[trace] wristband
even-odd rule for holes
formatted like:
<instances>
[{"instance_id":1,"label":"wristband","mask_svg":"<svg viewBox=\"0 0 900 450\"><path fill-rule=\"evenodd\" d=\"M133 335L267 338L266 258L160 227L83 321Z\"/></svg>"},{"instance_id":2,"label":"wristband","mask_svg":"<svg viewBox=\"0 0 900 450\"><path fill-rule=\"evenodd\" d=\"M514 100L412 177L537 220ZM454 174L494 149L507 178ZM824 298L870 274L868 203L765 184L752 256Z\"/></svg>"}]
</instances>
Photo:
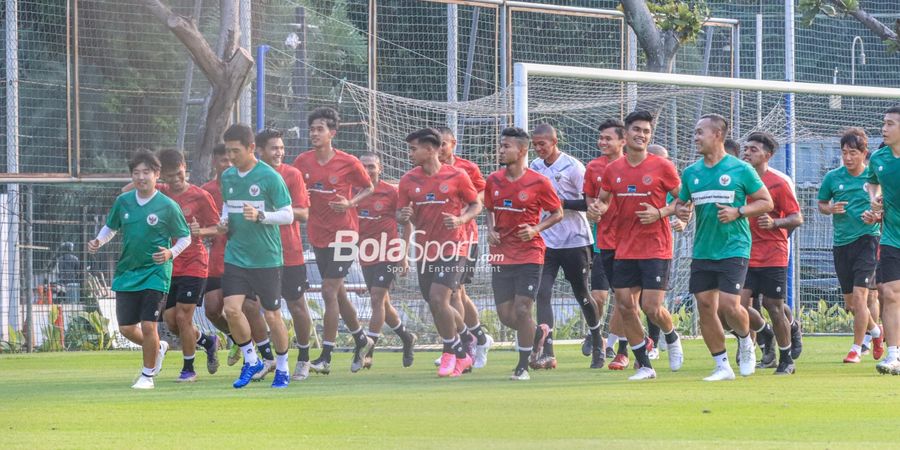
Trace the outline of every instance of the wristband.
<instances>
[{"instance_id":1,"label":"wristband","mask_svg":"<svg viewBox=\"0 0 900 450\"><path fill-rule=\"evenodd\" d=\"M737 210L739 214L739 218L744 217L743 208L743 206L742 206L737 209Z\"/></svg>"}]
</instances>

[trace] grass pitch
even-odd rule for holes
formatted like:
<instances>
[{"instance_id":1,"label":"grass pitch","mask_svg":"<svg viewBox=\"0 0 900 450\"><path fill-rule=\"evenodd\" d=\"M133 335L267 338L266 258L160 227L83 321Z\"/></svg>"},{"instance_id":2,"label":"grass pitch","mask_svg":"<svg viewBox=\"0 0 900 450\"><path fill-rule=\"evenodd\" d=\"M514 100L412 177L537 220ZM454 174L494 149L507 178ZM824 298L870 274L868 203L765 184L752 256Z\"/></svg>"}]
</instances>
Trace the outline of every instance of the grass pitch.
<instances>
[{"instance_id":1,"label":"grass pitch","mask_svg":"<svg viewBox=\"0 0 900 450\"><path fill-rule=\"evenodd\" d=\"M822 448L898 447L896 428L900 414L900 377L877 375L871 356L856 366L840 363L849 346L849 337L808 337L795 376L774 377L771 368L732 382L707 383L700 380L711 372L712 362L701 340L685 342L686 363L679 373L669 373L665 352L655 365L660 378L647 382L627 382L632 371L587 370L588 361L575 346L558 346L559 369L532 373L532 381L519 383L506 380L518 356L512 351L492 351L488 367L460 379L438 379L432 363L437 353L419 352L414 367L401 369L399 353L377 353L373 370L349 374L349 353L336 354L331 376L314 376L283 391L269 388L271 378L238 391L230 386L239 369L223 365L215 376L206 374L204 356L197 356L198 382L186 385L174 383L181 365L180 352L171 352L154 391L135 391L129 388L141 365L139 352L65 353L26 355L0 355L0 441L5 449L36 448L231 448L235 447L302 448L595 448L698 447L777 448L803 447ZM736 343L731 339L728 349L733 353Z\"/></svg>"}]
</instances>

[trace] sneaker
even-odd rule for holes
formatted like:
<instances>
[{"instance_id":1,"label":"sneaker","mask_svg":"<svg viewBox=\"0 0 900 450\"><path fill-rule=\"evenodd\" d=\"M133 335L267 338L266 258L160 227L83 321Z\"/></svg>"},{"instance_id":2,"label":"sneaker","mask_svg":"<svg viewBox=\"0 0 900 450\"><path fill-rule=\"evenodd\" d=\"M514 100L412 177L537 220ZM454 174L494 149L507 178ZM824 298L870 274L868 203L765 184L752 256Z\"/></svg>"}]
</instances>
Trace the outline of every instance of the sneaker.
<instances>
[{"instance_id":1,"label":"sneaker","mask_svg":"<svg viewBox=\"0 0 900 450\"><path fill-rule=\"evenodd\" d=\"M325 375L327 375L330 373L330 369L331 363L323 359L316 359L310 363L309 367L313 372Z\"/></svg>"},{"instance_id":2,"label":"sneaker","mask_svg":"<svg viewBox=\"0 0 900 450\"><path fill-rule=\"evenodd\" d=\"M794 322L791 326L791 357L795 360L799 358L802 352L802 328L801 323L796 318Z\"/></svg>"},{"instance_id":3,"label":"sneaker","mask_svg":"<svg viewBox=\"0 0 900 450\"><path fill-rule=\"evenodd\" d=\"M864 344L862 344L861 349L860 356L863 356L868 355L871 353L869 348L868 345ZM875 358L876 360L880 358Z\"/></svg>"},{"instance_id":4,"label":"sneaker","mask_svg":"<svg viewBox=\"0 0 900 450\"><path fill-rule=\"evenodd\" d=\"M775 375L791 375L795 373L795 366L793 362L789 363L785 361L780 361L774 374Z\"/></svg>"},{"instance_id":5,"label":"sneaker","mask_svg":"<svg viewBox=\"0 0 900 450\"><path fill-rule=\"evenodd\" d=\"M440 356L434 360L434 366L436 367L440 367L442 361L442 357Z\"/></svg>"},{"instance_id":6,"label":"sneaker","mask_svg":"<svg viewBox=\"0 0 900 450\"><path fill-rule=\"evenodd\" d=\"M851 350L843 360L844 363L853 364L862 362L861 361L860 355L856 352L852 350Z\"/></svg>"},{"instance_id":7,"label":"sneaker","mask_svg":"<svg viewBox=\"0 0 900 450\"><path fill-rule=\"evenodd\" d=\"M510 380L515 381L526 381L530 380L530 376L529 372L527 368L521 367L517 367L509 378Z\"/></svg>"},{"instance_id":8,"label":"sneaker","mask_svg":"<svg viewBox=\"0 0 900 450\"><path fill-rule=\"evenodd\" d=\"M608 365L609 370L624 370L629 364L629 360L627 356L620 354L616 354L613 361Z\"/></svg>"},{"instance_id":9,"label":"sneaker","mask_svg":"<svg viewBox=\"0 0 900 450\"><path fill-rule=\"evenodd\" d=\"M364 336L365 340L361 343L357 343L355 347L350 368L351 373L357 373L363 366L365 356L374 345L374 341L368 336Z\"/></svg>"},{"instance_id":10,"label":"sneaker","mask_svg":"<svg viewBox=\"0 0 900 450\"><path fill-rule=\"evenodd\" d=\"M776 366L776 347L775 342L769 342L766 345L762 346L762 357L759 364L759 367L764 368L771 368ZM774 339L770 340L774 341Z\"/></svg>"},{"instance_id":11,"label":"sneaker","mask_svg":"<svg viewBox=\"0 0 900 450\"><path fill-rule=\"evenodd\" d=\"M603 350L600 348L594 348L592 351L590 369L602 369L605 364L605 356Z\"/></svg>"},{"instance_id":12,"label":"sneaker","mask_svg":"<svg viewBox=\"0 0 900 450\"><path fill-rule=\"evenodd\" d=\"M152 377L147 377L141 374L132 386L133 389L147 390L148 389L154 389L155 387L154 381Z\"/></svg>"},{"instance_id":13,"label":"sneaker","mask_svg":"<svg viewBox=\"0 0 900 450\"><path fill-rule=\"evenodd\" d=\"M262 361L257 361L256 365L251 365L248 363L244 363L241 370L239 377L234 381L233 386L235 388L242 388L249 384L253 376L263 370L265 366Z\"/></svg>"},{"instance_id":14,"label":"sneaker","mask_svg":"<svg viewBox=\"0 0 900 450\"><path fill-rule=\"evenodd\" d=\"M537 344L534 346L532 355L538 355L534 357L536 362L543 354L543 350L547 337L549 336L550 330L549 326L545 324L540 324L537 331L539 332L538 338L536 341Z\"/></svg>"},{"instance_id":15,"label":"sneaker","mask_svg":"<svg viewBox=\"0 0 900 450\"><path fill-rule=\"evenodd\" d=\"M408 341L404 341L403 345L402 358L402 363L403 367L409 367L413 364L414 360L414 347L417 340L417 335L409 332L409 337Z\"/></svg>"},{"instance_id":16,"label":"sneaker","mask_svg":"<svg viewBox=\"0 0 900 450\"><path fill-rule=\"evenodd\" d=\"M473 368L480 369L486 366L487 360L487 355L494 341L490 335L485 334L485 345L476 345L475 355L473 359Z\"/></svg>"},{"instance_id":17,"label":"sneaker","mask_svg":"<svg viewBox=\"0 0 900 450\"><path fill-rule=\"evenodd\" d=\"M592 356L592 348L593 346L591 336L592 335L588 334L584 337L583 343L582 341L581 351L584 356Z\"/></svg>"},{"instance_id":18,"label":"sneaker","mask_svg":"<svg viewBox=\"0 0 900 450\"><path fill-rule=\"evenodd\" d=\"M889 355L876 365L876 370L881 374L885 374L900 375L900 359L896 358L891 359Z\"/></svg>"},{"instance_id":19,"label":"sneaker","mask_svg":"<svg viewBox=\"0 0 900 450\"><path fill-rule=\"evenodd\" d=\"M310 365L309 361L298 361L295 366L293 374L291 378L295 381L304 381L309 377Z\"/></svg>"},{"instance_id":20,"label":"sneaker","mask_svg":"<svg viewBox=\"0 0 900 450\"><path fill-rule=\"evenodd\" d=\"M473 365L473 361L471 357L467 354L465 358L456 358L454 369L450 375L452 377L459 377L464 373L468 373Z\"/></svg>"},{"instance_id":21,"label":"sneaker","mask_svg":"<svg viewBox=\"0 0 900 450\"><path fill-rule=\"evenodd\" d=\"M735 374L730 366L718 366L711 375L703 379L705 381L716 381L735 380Z\"/></svg>"},{"instance_id":22,"label":"sneaker","mask_svg":"<svg viewBox=\"0 0 900 450\"><path fill-rule=\"evenodd\" d=\"M217 335L213 335L209 338L210 342L210 348L205 349L207 358L207 369L209 374L215 374L219 368L220 364L218 357L218 345L219 339Z\"/></svg>"},{"instance_id":23,"label":"sneaker","mask_svg":"<svg viewBox=\"0 0 900 450\"><path fill-rule=\"evenodd\" d=\"M648 358L651 360L658 360L660 357L660 352L658 348L654 348L651 350L647 351Z\"/></svg>"},{"instance_id":24,"label":"sneaker","mask_svg":"<svg viewBox=\"0 0 900 450\"><path fill-rule=\"evenodd\" d=\"M628 378L629 380L634 381L642 380L655 379L656 378L656 374L655 370L649 367L640 367L635 374Z\"/></svg>"},{"instance_id":25,"label":"sneaker","mask_svg":"<svg viewBox=\"0 0 900 450\"><path fill-rule=\"evenodd\" d=\"M476 357L477 340L476 340L475 336L469 333L470 338L465 347L466 352L469 357L474 361Z\"/></svg>"},{"instance_id":26,"label":"sneaker","mask_svg":"<svg viewBox=\"0 0 900 450\"><path fill-rule=\"evenodd\" d=\"M286 371L282 371L276 369L271 386L273 388L287 388L291 379L290 374Z\"/></svg>"},{"instance_id":27,"label":"sneaker","mask_svg":"<svg viewBox=\"0 0 900 450\"><path fill-rule=\"evenodd\" d=\"M615 350L611 347L606 347L605 351L605 355L606 359L614 359L616 355L616 354Z\"/></svg>"},{"instance_id":28,"label":"sneaker","mask_svg":"<svg viewBox=\"0 0 900 450\"><path fill-rule=\"evenodd\" d=\"M880 337L872 339L872 354L874 359L878 360L882 358L884 354L885 349L884 348L884 332L883 327L879 326L881 329L881 333Z\"/></svg>"},{"instance_id":29,"label":"sneaker","mask_svg":"<svg viewBox=\"0 0 900 450\"><path fill-rule=\"evenodd\" d=\"M176 382L183 383L192 382L196 381L197 376L195 371L181 371L179 376L176 380Z\"/></svg>"},{"instance_id":30,"label":"sneaker","mask_svg":"<svg viewBox=\"0 0 900 450\"><path fill-rule=\"evenodd\" d=\"M373 356L367 355L363 358L363 363L362 368L368 370L370 370L373 364Z\"/></svg>"},{"instance_id":31,"label":"sneaker","mask_svg":"<svg viewBox=\"0 0 900 450\"><path fill-rule=\"evenodd\" d=\"M542 369L549 370L557 368L557 361L555 356L549 355L542 355L535 363L537 369Z\"/></svg>"},{"instance_id":32,"label":"sneaker","mask_svg":"<svg viewBox=\"0 0 900 450\"><path fill-rule=\"evenodd\" d=\"M652 338L648 337L644 339L646 343L645 347L648 353L656 349L655 342Z\"/></svg>"},{"instance_id":33,"label":"sneaker","mask_svg":"<svg viewBox=\"0 0 900 450\"><path fill-rule=\"evenodd\" d=\"M164 340L160 340L159 349L156 360L154 368L154 375L159 375L161 371L163 364L164 359L169 348L168 342Z\"/></svg>"},{"instance_id":34,"label":"sneaker","mask_svg":"<svg viewBox=\"0 0 900 450\"><path fill-rule=\"evenodd\" d=\"M456 356L452 353L442 353L440 360L440 364L438 370L438 377L447 377L451 375L454 371L456 366Z\"/></svg>"},{"instance_id":35,"label":"sneaker","mask_svg":"<svg viewBox=\"0 0 900 450\"><path fill-rule=\"evenodd\" d=\"M268 373L275 371L276 367L276 362L273 360L267 360L263 359L263 369L254 375L251 380L254 381L259 381L265 378Z\"/></svg>"},{"instance_id":36,"label":"sneaker","mask_svg":"<svg viewBox=\"0 0 900 450\"><path fill-rule=\"evenodd\" d=\"M233 344L229 350L227 361L227 366L232 366L236 364L241 359L240 350L238 346Z\"/></svg>"},{"instance_id":37,"label":"sneaker","mask_svg":"<svg viewBox=\"0 0 900 450\"><path fill-rule=\"evenodd\" d=\"M676 372L682 368L684 360L683 349L680 338L667 346L669 363L671 371Z\"/></svg>"},{"instance_id":38,"label":"sneaker","mask_svg":"<svg viewBox=\"0 0 900 450\"><path fill-rule=\"evenodd\" d=\"M752 342L748 339L741 339L738 347L743 347L740 352L739 365L740 374L745 377L754 374L756 367L756 353L752 346ZM744 342L750 343L745 345Z\"/></svg>"}]
</instances>

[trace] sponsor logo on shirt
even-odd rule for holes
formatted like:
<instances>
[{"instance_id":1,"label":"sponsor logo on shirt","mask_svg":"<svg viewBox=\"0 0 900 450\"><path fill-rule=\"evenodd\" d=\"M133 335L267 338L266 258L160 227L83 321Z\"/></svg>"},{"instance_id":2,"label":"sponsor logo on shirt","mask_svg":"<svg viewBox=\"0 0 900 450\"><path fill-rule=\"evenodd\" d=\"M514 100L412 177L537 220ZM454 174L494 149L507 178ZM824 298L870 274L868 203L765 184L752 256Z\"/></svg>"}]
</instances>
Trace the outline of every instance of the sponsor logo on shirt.
<instances>
[{"instance_id":1,"label":"sponsor logo on shirt","mask_svg":"<svg viewBox=\"0 0 900 450\"><path fill-rule=\"evenodd\" d=\"M729 175L725 174L719 178L719 184L722 186L728 186L731 182L731 178Z\"/></svg>"},{"instance_id":2,"label":"sponsor logo on shirt","mask_svg":"<svg viewBox=\"0 0 900 450\"><path fill-rule=\"evenodd\" d=\"M513 205L512 200L506 199L504 200L503 201L503 206L506 207L512 207Z\"/></svg>"},{"instance_id":3,"label":"sponsor logo on shirt","mask_svg":"<svg viewBox=\"0 0 900 450\"><path fill-rule=\"evenodd\" d=\"M369 211L365 209L361 209L363 210L359 210L359 216L362 217L369 217Z\"/></svg>"},{"instance_id":4,"label":"sponsor logo on shirt","mask_svg":"<svg viewBox=\"0 0 900 450\"><path fill-rule=\"evenodd\" d=\"M734 202L735 192L728 190L706 190L692 193L691 198L694 205L699 205L717 203L730 204Z\"/></svg>"},{"instance_id":5,"label":"sponsor logo on shirt","mask_svg":"<svg viewBox=\"0 0 900 450\"><path fill-rule=\"evenodd\" d=\"M636 185L627 185L627 189L626 192L629 193L635 193L637 192L637 188Z\"/></svg>"},{"instance_id":6,"label":"sponsor logo on shirt","mask_svg":"<svg viewBox=\"0 0 900 450\"><path fill-rule=\"evenodd\" d=\"M149 214L151 215L148 215L146 220L147 224L151 226L155 226L157 224L159 220L158 216L154 214Z\"/></svg>"},{"instance_id":7,"label":"sponsor logo on shirt","mask_svg":"<svg viewBox=\"0 0 900 450\"><path fill-rule=\"evenodd\" d=\"M251 196L255 197L259 195L260 193L260 189L258 185L254 184L249 187L249 192Z\"/></svg>"},{"instance_id":8,"label":"sponsor logo on shirt","mask_svg":"<svg viewBox=\"0 0 900 450\"><path fill-rule=\"evenodd\" d=\"M427 193L425 196L425 201L435 201L436 198L434 193Z\"/></svg>"}]
</instances>

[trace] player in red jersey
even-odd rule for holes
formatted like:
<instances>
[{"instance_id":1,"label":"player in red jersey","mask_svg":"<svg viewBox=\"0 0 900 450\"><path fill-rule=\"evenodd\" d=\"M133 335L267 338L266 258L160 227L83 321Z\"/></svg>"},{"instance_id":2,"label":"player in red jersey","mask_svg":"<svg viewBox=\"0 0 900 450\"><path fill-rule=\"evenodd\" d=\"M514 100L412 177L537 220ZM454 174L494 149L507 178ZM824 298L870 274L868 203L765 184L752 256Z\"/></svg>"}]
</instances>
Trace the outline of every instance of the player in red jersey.
<instances>
[{"instance_id":1,"label":"player in red jersey","mask_svg":"<svg viewBox=\"0 0 900 450\"><path fill-rule=\"evenodd\" d=\"M472 283L475 275L478 256L478 227L476 219L467 224L466 238L473 242L465 261L465 271L460 281L460 289L452 296L451 303L461 316L466 330L462 335L467 351L474 360L473 368L481 368L485 366L487 361L487 354L493 342L493 338L485 333L480 323L479 313L474 303L467 293L465 286ZM447 127L438 127L437 130L441 133L442 139L439 157L442 164L447 164L462 170L468 175L479 196L479 201L483 202L485 185L485 180L478 165L455 154L457 140L452 130Z\"/></svg>"},{"instance_id":2,"label":"player in red jersey","mask_svg":"<svg viewBox=\"0 0 900 450\"><path fill-rule=\"evenodd\" d=\"M367 335L377 344L382 328L385 323L395 332L402 342L403 349L402 366L407 367L412 366L414 359L413 347L417 339L416 335L406 330L398 313L391 303L389 292L397 275L406 276L408 265L406 254L406 246L410 237L411 227L405 226L402 240L398 234L397 212L398 208L398 191L396 186L388 183L381 179L382 167L381 159L376 153L368 152L359 157L375 187L373 194L362 200L356 208L359 220L359 260L370 296L372 309ZM374 350L374 346L364 358L363 368L371 368Z\"/></svg>"},{"instance_id":3,"label":"player in red jersey","mask_svg":"<svg viewBox=\"0 0 900 450\"><path fill-rule=\"evenodd\" d=\"M657 377L648 357L645 338L639 315L639 308L665 332L671 370L678 371L683 363L683 352L670 315L663 303L668 284L669 268L673 254L672 231L668 217L674 213L674 202L666 204L667 193L671 193L673 197L679 193L680 178L674 165L669 161L646 152L653 131L653 116L645 111L634 111L625 118L626 153L624 158L620 158L608 165L602 177L598 199L601 210L610 203L616 203L615 227L618 232L612 286L615 290L617 311L621 314L622 323L639 367L632 380L651 379Z\"/></svg>"},{"instance_id":4,"label":"player in red jersey","mask_svg":"<svg viewBox=\"0 0 900 450\"><path fill-rule=\"evenodd\" d=\"M339 315L351 331L355 342L351 371L356 372L362 367L364 357L374 344L366 335L358 320L355 308L348 298L343 282L353 261L352 257L335 253L335 248L341 236L358 237L358 220L354 207L373 192L374 187L365 170L357 158L332 147L332 141L336 135L339 123L338 113L333 109L324 107L313 110L308 117L310 139L313 149L300 154L292 164L302 173L310 197L309 220L307 227L307 236L315 254L317 267L322 279L322 295L325 306L323 338L323 349L321 355L312 362L310 367L315 373L330 374L331 356L338 330Z\"/></svg>"},{"instance_id":5,"label":"player in red jersey","mask_svg":"<svg viewBox=\"0 0 900 450\"><path fill-rule=\"evenodd\" d=\"M422 129L407 136L411 160L416 167L403 176L399 185L399 205L405 205L398 213L398 221L402 224L412 223L416 229L414 233L419 287L433 314L436 326L444 342L443 355L438 371L439 377L459 376L472 365L473 359L467 354L459 334L464 330L456 325L460 323L460 314L449 304L452 294L459 286L459 281L464 270L462 259L466 254L470 245L465 236L465 225L481 212L482 206L470 179L463 171L441 163L438 157L441 140L440 132L433 129Z\"/></svg>"},{"instance_id":6,"label":"player in red jersey","mask_svg":"<svg viewBox=\"0 0 900 450\"><path fill-rule=\"evenodd\" d=\"M540 233L563 219L562 205L550 181L546 177L526 167L530 138L527 132L519 128L506 128L501 133L499 152L499 163L504 167L490 175L486 182L484 205L490 213L487 217L488 239L491 246L492 285L498 316L504 325L516 329L519 358L510 380L521 381L530 379L528 368L533 346L536 325L532 315L532 308L541 278L545 246ZM550 212L542 221L543 212Z\"/></svg>"}]
</instances>

